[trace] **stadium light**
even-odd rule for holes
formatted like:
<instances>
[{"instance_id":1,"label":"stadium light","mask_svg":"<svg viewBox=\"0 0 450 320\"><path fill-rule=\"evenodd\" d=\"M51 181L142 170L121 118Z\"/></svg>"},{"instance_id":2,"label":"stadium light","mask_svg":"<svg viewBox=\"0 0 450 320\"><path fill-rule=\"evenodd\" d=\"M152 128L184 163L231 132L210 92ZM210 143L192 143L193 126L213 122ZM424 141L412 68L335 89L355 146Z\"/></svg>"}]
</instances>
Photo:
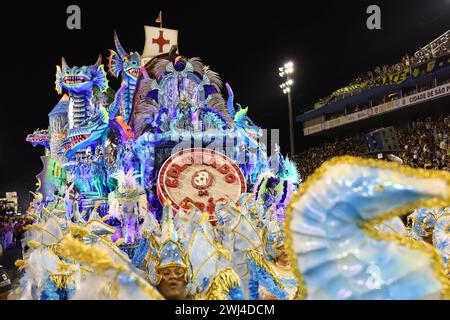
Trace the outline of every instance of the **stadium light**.
<instances>
[{"instance_id":1,"label":"stadium light","mask_svg":"<svg viewBox=\"0 0 450 320\"><path fill-rule=\"evenodd\" d=\"M282 78L286 78L286 81L279 85L282 90L283 94L287 94L288 98L289 119L290 125L289 124L290 132L290 149L291 157L295 155L294 140L293 117L292 105L291 98L291 87L294 82L290 77L294 71L294 65L292 61L290 61L286 63L285 62L284 66L278 68L279 72L279 76Z\"/></svg>"}]
</instances>

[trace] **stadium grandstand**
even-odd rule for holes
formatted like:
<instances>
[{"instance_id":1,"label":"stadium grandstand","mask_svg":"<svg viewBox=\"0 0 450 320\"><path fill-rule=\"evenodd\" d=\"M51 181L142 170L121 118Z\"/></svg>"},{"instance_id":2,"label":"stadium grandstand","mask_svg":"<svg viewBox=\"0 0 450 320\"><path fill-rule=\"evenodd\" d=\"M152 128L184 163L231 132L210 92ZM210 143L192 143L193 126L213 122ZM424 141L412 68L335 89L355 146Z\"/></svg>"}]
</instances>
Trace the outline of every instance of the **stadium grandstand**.
<instances>
[{"instance_id":1,"label":"stadium grandstand","mask_svg":"<svg viewBox=\"0 0 450 320\"><path fill-rule=\"evenodd\" d=\"M390 157L414 167L450 170L450 145L449 141L450 127L450 30L449 30L410 56L406 55L395 65L378 67L374 70L355 77L348 85L333 92L328 96L319 100L312 109L296 117L303 135L302 150L294 156L303 178L309 175L324 161L337 155L352 155L376 157ZM389 147L375 148L371 147L372 138L368 138L368 133L379 132L391 127L398 145L396 148Z\"/></svg>"}]
</instances>

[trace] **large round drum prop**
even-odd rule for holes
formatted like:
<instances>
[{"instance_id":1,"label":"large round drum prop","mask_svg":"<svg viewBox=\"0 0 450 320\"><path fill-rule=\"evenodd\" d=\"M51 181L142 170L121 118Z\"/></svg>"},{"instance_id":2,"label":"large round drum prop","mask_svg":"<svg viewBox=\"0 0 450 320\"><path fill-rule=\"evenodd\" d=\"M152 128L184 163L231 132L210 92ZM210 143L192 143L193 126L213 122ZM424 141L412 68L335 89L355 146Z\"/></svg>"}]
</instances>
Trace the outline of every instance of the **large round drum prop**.
<instances>
[{"instance_id":1,"label":"large round drum prop","mask_svg":"<svg viewBox=\"0 0 450 320\"><path fill-rule=\"evenodd\" d=\"M224 155L213 150L197 148L180 151L168 158L162 166L158 175L157 187L159 200L163 203L168 199L172 202L173 208L176 210L182 209L187 210L190 208L189 202L204 212L214 213L215 203L219 201L237 201L240 195L246 191L246 183L243 175L240 169L231 159Z\"/></svg>"}]
</instances>

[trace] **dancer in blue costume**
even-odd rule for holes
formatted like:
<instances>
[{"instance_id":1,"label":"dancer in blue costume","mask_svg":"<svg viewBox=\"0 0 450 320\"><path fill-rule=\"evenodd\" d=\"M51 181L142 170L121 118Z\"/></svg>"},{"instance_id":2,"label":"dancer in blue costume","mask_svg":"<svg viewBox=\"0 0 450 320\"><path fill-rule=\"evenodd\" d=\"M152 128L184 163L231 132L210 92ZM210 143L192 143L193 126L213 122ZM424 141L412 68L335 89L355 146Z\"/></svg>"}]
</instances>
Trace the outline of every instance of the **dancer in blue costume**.
<instances>
[{"instance_id":1,"label":"dancer in blue costume","mask_svg":"<svg viewBox=\"0 0 450 320\"><path fill-rule=\"evenodd\" d=\"M274 216L270 221L263 231L265 243L265 251L267 254L252 250L247 253L247 262L250 271L249 292L250 299L255 300L292 300L296 297L298 290L298 283L286 251L284 235L282 227L282 223L278 222Z\"/></svg>"}]
</instances>

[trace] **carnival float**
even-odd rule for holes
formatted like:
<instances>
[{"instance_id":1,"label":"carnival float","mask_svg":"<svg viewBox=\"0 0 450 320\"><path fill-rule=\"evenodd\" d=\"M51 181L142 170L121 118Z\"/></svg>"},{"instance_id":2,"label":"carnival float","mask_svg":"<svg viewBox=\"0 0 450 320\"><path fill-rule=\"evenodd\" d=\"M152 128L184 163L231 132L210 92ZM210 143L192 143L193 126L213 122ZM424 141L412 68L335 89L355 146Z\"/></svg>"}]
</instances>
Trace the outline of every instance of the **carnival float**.
<instances>
[{"instance_id":1,"label":"carnival float","mask_svg":"<svg viewBox=\"0 0 450 320\"><path fill-rule=\"evenodd\" d=\"M449 298L448 245L449 214L445 209L450 199L450 174L411 169L398 164L350 157L337 158L327 162L303 183L292 161L277 148L270 156L263 141L263 130L248 117L248 108L235 103L232 88L198 58L189 58L180 54L176 45L145 60L138 53L125 50L114 31L112 49L106 62L99 56L94 64L79 67L70 65L77 57L63 58L57 67L55 84L60 100L49 114L49 128L28 135L27 142L44 147L43 170L38 176L38 187L28 212L35 220L26 233L23 259L15 262L22 272L19 288L9 295L11 299L55 300L84 299L264 299L398 299ZM416 210L410 217L410 226L406 228L398 217L418 208L437 208ZM108 86L108 73L122 82L116 91Z\"/></svg>"}]
</instances>

